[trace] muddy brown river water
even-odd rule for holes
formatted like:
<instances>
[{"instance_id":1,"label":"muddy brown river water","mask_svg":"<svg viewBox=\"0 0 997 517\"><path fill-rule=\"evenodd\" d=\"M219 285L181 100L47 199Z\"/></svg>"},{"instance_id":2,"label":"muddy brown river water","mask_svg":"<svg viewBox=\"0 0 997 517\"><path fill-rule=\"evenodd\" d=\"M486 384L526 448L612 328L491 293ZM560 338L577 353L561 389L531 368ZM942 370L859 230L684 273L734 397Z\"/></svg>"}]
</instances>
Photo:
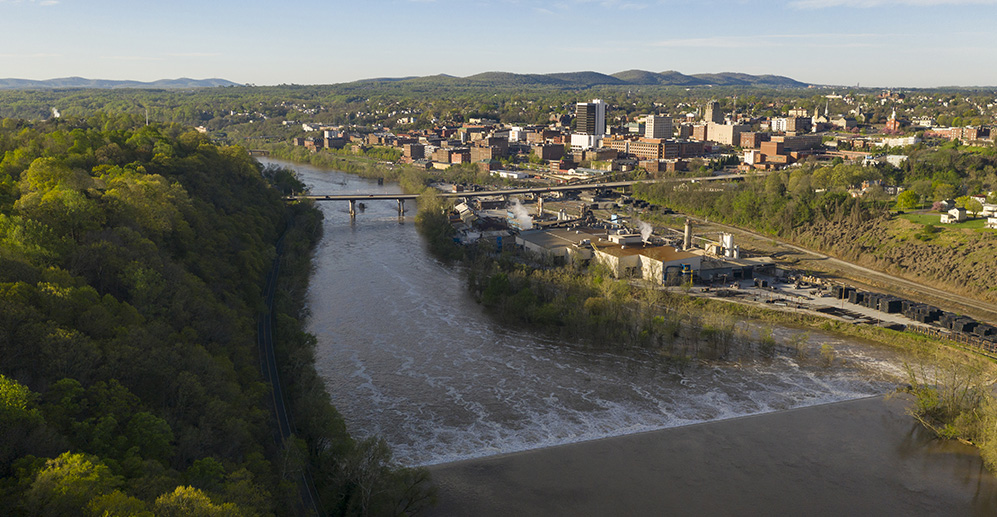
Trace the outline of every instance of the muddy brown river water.
<instances>
[{"instance_id":1,"label":"muddy brown river water","mask_svg":"<svg viewBox=\"0 0 997 517\"><path fill-rule=\"evenodd\" d=\"M840 427L824 404L864 399L892 391L900 381L902 362L889 351L829 336L810 335L814 356L822 343L832 343L842 364L829 370L814 363L800 364L787 354L774 359L736 364L695 365L680 371L650 353L553 341L497 324L470 298L459 271L430 257L409 217L399 220L395 201L372 201L351 221L346 202L320 204L325 216L324 236L317 250L308 301L311 314L307 329L318 337L316 366L353 436L382 435L402 465L434 465L446 494L465 499L476 494L452 479L498 485L512 473L534 471L537 491L516 497L527 515L544 513L528 510L541 500L579 500L578 487L590 486L589 491L619 490L620 483L638 486L660 476L667 493L684 493L725 494L728 499L706 498L687 514L735 514L764 498L778 496L754 489L762 482L793 491L786 501L807 500L805 494L855 478L840 488L867 492L861 479L880 478L895 494L883 501L900 501L907 492L929 493L933 484L948 486L953 477L979 489L959 492L963 509L994 508L994 478L979 475L980 460L971 450L958 453L958 461L939 470L927 460L937 454L901 410L859 412L856 418L891 419L894 424ZM305 165L284 164L294 168L315 193L398 192L398 186ZM783 440L748 440L736 427L754 425L753 436L789 434L805 440L795 445ZM661 462L659 468L636 460L654 453L674 457L684 450L685 460ZM611 472L592 456L632 458L632 468L617 463ZM560 461L583 477L571 483L549 461ZM798 452L812 447L836 461L824 464ZM908 470L920 468L925 481L909 485ZM848 444L865 438L875 454L858 453L862 448ZM648 506L618 507L642 510L660 506L660 499L647 497ZM775 337L785 340L794 330L776 328ZM540 480L546 474L562 480L551 486ZM616 511L586 515L646 515ZM614 483L590 484L594 479L613 477ZM868 508L883 508L870 499ZM815 475L802 475L810 465Z\"/></svg>"}]
</instances>

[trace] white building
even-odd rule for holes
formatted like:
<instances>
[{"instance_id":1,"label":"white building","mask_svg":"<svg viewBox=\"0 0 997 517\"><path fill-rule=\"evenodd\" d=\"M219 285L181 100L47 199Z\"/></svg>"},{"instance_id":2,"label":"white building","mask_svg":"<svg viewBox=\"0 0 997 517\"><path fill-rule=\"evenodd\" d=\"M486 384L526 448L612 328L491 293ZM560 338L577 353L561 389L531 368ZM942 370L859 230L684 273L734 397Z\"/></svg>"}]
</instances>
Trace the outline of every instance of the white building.
<instances>
[{"instance_id":1,"label":"white building","mask_svg":"<svg viewBox=\"0 0 997 517\"><path fill-rule=\"evenodd\" d=\"M524 179L529 178L530 175L528 173L521 171L499 170L493 172L493 174L505 179Z\"/></svg>"},{"instance_id":2,"label":"white building","mask_svg":"<svg viewBox=\"0 0 997 517\"><path fill-rule=\"evenodd\" d=\"M962 222L967 220L967 213L964 208L956 207L951 209L946 213L942 214L940 218L940 223L947 224Z\"/></svg>"},{"instance_id":3,"label":"white building","mask_svg":"<svg viewBox=\"0 0 997 517\"><path fill-rule=\"evenodd\" d=\"M571 138L572 149L584 150L600 146L602 138L605 134L606 122L606 112L607 104L598 99L593 99L590 103L576 103L576 126Z\"/></svg>"},{"instance_id":4,"label":"white building","mask_svg":"<svg viewBox=\"0 0 997 517\"><path fill-rule=\"evenodd\" d=\"M526 140L526 135L531 132L519 126L514 126L509 129L508 140L511 142L520 142Z\"/></svg>"},{"instance_id":5,"label":"white building","mask_svg":"<svg viewBox=\"0 0 997 517\"><path fill-rule=\"evenodd\" d=\"M893 166L898 168L909 158L905 155L887 155L885 158L886 161Z\"/></svg>"},{"instance_id":6,"label":"white building","mask_svg":"<svg viewBox=\"0 0 997 517\"><path fill-rule=\"evenodd\" d=\"M664 139L671 138L673 133L673 123L671 117L667 117L660 115L648 115L645 120L645 137L650 138L659 138Z\"/></svg>"},{"instance_id":7,"label":"white building","mask_svg":"<svg viewBox=\"0 0 997 517\"><path fill-rule=\"evenodd\" d=\"M738 146L740 143L740 133L750 131L751 127L744 124L720 124L709 122L707 130L707 140L730 146Z\"/></svg>"},{"instance_id":8,"label":"white building","mask_svg":"<svg viewBox=\"0 0 997 517\"><path fill-rule=\"evenodd\" d=\"M898 147L902 147L919 144L922 140L914 135L909 137L889 138L884 139L876 144L879 146Z\"/></svg>"},{"instance_id":9,"label":"white building","mask_svg":"<svg viewBox=\"0 0 997 517\"><path fill-rule=\"evenodd\" d=\"M601 147L602 141L602 136L584 134L576 133L572 133L570 142L572 149L579 150L586 150Z\"/></svg>"}]
</instances>

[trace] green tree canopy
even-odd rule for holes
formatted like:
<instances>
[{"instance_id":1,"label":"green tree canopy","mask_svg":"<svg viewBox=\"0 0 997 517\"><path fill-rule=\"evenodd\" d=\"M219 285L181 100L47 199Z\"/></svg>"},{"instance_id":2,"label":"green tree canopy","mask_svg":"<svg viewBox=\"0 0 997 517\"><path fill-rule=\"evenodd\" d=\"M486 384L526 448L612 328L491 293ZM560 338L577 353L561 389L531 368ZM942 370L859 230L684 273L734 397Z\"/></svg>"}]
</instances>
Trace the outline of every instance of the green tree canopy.
<instances>
[{"instance_id":1,"label":"green tree canopy","mask_svg":"<svg viewBox=\"0 0 997 517\"><path fill-rule=\"evenodd\" d=\"M906 190L897 196L897 208L901 210L909 210L917 208L920 205L921 197L918 193L912 190Z\"/></svg>"}]
</instances>

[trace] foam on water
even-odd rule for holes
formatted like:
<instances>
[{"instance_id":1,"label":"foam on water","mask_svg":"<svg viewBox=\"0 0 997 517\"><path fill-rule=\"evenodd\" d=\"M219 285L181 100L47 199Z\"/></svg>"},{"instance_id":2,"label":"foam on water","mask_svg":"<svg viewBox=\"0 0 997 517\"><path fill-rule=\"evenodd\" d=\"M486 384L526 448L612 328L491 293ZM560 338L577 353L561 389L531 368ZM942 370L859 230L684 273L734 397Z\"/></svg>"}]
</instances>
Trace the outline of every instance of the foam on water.
<instances>
[{"instance_id":1,"label":"foam on water","mask_svg":"<svg viewBox=\"0 0 997 517\"><path fill-rule=\"evenodd\" d=\"M468 295L459 273L429 257L409 220L400 225L393 202L370 202L352 225L344 206L322 205L326 217L324 238L317 252L308 302L311 313L308 330L318 337L316 366L352 434L359 437L378 434L390 444L397 460L404 465L427 465L635 433L740 416L858 398L889 391L903 370L885 352L816 333L810 335L808 353L815 358L822 343L832 343L840 365L827 369L780 355L771 360L711 365L692 365L679 372L648 352L595 350L568 343L552 342L524 332L504 328L492 321ZM295 165L315 191L391 191L393 187ZM793 329L773 329L777 340L784 340Z\"/></svg>"}]
</instances>

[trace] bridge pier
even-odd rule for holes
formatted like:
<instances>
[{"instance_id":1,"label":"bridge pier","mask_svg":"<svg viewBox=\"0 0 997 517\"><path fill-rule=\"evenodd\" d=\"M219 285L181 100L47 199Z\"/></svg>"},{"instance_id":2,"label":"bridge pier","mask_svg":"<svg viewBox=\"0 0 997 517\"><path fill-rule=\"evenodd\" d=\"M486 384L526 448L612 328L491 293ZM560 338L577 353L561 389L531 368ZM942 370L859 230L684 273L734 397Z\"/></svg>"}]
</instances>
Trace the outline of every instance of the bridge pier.
<instances>
[{"instance_id":1,"label":"bridge pier","mask_svg":"<svg viewBox=\"0 0 997 517\"><path fill-rule=\"evenodd\" d=\"M404 203L404 199L399 198L397 201L398 205L398 212L399 218L403 216L405 212Z\"/></svg>"},{"instance_id":2,"label":"bridge pier","mask_svg":"<svg viewBox=\"0 0 997 517\"><path fill-rule=\"evenodd\" d=\"M351 218L356 216L356 200L354 199L350 199L348 200L349 206L349 213L351 217Z\"/></svg>"}]
</instances>

